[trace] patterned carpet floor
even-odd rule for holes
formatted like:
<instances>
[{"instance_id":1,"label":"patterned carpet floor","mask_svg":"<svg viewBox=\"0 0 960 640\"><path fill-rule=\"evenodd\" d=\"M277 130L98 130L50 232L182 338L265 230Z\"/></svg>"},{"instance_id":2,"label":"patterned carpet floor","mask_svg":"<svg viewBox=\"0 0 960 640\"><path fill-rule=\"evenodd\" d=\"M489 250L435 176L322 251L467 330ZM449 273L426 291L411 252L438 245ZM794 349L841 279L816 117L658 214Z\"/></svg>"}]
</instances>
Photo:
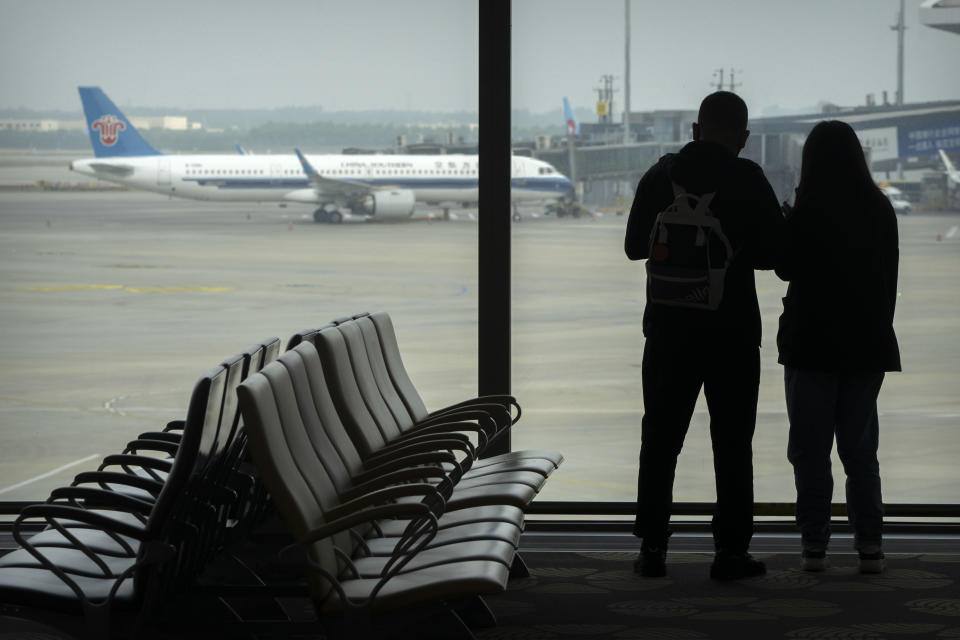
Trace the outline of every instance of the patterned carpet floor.
<instances>
[{"instance_id":1,"label":"patterned carpet floor","mask_svg":"<svg viewBox=\"0 0 960 640\"><path fill-rule=\"evenodd\" d=\"M800 571L796 554L753 554L768 563L766 576L729 582L712 581L708 574L712 555L701 553L670 553L666 578L644 578L632 573L633 553L607 552L530 552L523 554L532 576L511 581L508 592L486 599L499 621L496 628L476 630L478 640L542 640L582 638L620 640L830 639L834 640L933 639L960 639L960 555L889 555L886 573L872 576L858 574L855 554L834 554L829 570L818 574Z\"/></svg>"}]
</instances>

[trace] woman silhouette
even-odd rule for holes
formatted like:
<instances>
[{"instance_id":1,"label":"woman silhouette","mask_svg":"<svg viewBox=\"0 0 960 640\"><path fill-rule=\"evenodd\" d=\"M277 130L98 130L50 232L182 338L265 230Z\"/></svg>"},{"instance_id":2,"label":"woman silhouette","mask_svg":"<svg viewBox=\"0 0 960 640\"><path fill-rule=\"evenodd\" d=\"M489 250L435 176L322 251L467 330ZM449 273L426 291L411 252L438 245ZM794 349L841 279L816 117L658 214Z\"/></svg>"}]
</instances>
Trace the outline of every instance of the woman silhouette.
<instances>
[{"instance_id":1,"label":"woman silhouette","mask_svg":"<svg viewBox=\"0 0 960 640\"><path fill-rule=\"evenodd\" d=\"M790 423L788 457L793 466L797 493L796 516L802 539L802 568L809 571L824 570L830 535L830 510L833 488L830 454L834 439L846 474L847 509L863 574L883 571L882 532L883 505L877 452L879 435L877 399L886 372L901 370L899 349L893 327L898 271L898 236L896 216L890 202L873 181L858 137L847 123L826 120L813 127L803 148L801 176L793 208L784 203L787 220L785 247L776 273L789 283L777 339L780 363L785 367L786 406Z\"/></svg>"}]
</instances>

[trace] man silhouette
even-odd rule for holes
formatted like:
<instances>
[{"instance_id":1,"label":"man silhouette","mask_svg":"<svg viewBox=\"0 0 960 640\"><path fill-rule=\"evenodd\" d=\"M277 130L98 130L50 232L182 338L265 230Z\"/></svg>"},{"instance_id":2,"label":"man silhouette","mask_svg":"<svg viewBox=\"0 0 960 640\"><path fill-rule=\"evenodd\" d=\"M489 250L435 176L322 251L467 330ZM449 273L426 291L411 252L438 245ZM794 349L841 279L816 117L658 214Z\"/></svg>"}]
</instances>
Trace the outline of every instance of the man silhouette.
<instances>
[{"instance_id":1,"label":"man silhouette","mask_svg":"<svg viewBox=\"0 0 960 640\"><path fill-rule=\"evenodd\" d=\"M644 576L664 576L676 463L702 386L708 406L716 483L717 504L712 523L716 552L710 573L714 579L733 579L766 573L764 564L747 553L753 530L752 439L755 427L760 370L759 355L761 324L753 270L773 268L784 224L777 198L758 164L737 157L748 139L746 103L732 92L717 91L702 100L697 122L692 125L693 140L676 153L663 156L640 180L626 229L625 250L629 260L648 259L651 230L657 214L674 201L674 184L694 195L716 193L709 206L732 245L733 257L726 274L723 297L717 310L691 309L646 301L642 327L646 338L642 364L644 410L639 464L637 510L634 534L642 539L641 551L633 567Z\"/></svg>"}]
</instances>

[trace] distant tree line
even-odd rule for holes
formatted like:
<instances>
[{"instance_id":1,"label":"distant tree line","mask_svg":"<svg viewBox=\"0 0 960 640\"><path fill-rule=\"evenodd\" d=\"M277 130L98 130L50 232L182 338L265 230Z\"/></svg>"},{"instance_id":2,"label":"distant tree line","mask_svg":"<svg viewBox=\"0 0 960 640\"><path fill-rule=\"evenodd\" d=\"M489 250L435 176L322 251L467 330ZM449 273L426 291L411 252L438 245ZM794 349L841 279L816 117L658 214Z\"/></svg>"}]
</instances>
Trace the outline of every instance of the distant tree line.
<instances>
[{"instance_id":1,"label":"distant tree line","mask_svg":"<svg viewBox=\"0 0 960 640\"><path fill-rule=\"evenodd\" d=\"M174 153L217 152L232 152L238 144L255 153L287 153L295 147L308 151L331 151L349 147L371 149L386 149L395 147L399 136L404 136L407 144L428 143L445 143L451 133L455 142L476 143L478 132L465 125L446 127L435 127L386 124L354 124L323 122L304 123L272 122L248 128L234 128L217 131L200 130L180 131L153 129L140 132L159 151ZM46 150L78 150L90 148L89 137L82 131L32 131L0 130L0 148ZM529 140L538 135L563 135L564 129L561 123L553 126L534 125L514 128L513 136L515 140Z\"/></svg>"},{"instance_id":2,"label":"distant tree line","mask_svg":"<svg viewBox=\"0 0 960 640\"><path fill-rule=\"evenodd\" d=\"M238 145L256 153L278 152L285 153L296 147L309 151L314 149L325 150L353 147L380 149L395 147L398 136L404 135L408 144L423 142L445 142L449 131L453 134L455 140L462 138L465 142L476 142L476 134L467 127L450 128L412 127L383 124L342 124L322 122L307 124L283 123L270 123L250 128L240 128L218 131L199 130L181 131L154 129L140 131L151 145L163 152L230 152ZM84 131L34 131L0 130L0 148L49 150L66 149L90 149L90 141Z\"/></svg>"}]
</instances>

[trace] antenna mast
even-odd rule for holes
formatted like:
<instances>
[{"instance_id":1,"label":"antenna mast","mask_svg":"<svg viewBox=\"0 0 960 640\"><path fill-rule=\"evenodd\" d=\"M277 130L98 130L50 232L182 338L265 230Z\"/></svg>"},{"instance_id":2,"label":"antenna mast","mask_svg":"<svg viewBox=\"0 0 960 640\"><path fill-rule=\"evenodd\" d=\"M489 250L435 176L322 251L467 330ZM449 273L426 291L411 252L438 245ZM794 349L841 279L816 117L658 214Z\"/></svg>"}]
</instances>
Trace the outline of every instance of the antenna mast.
<instances>
[{"instance_id":1,"label":"antenna mast","mask_svg":"<svg viewBox=\"0 0 960 640\"><path fill-rule=\"evenodd\" d=\"M730 71L730 77L729 90L732 94L736 92L736 88L742 85L742 83L735 83L735 69L731 68ZM722 80L722 73L721 78Z\"/></svg>"},{"instance_id":2,"label":"antenna mast","mask_svg":"<svg viewBox=\"0 0 960 640\"><path fill-rule=\"evenodd\" d=\"M723 84L724 84L724 68L719 68L714 71L714 77L719 75L719 79L717 83L716 90L720 91L724 90Z\"/></svg>"},{"instance_id":3,"label":"antenna mast","mask_svg":"<svg viewBox=\"0 0 960 640\"><path fill-rule=\"evenodd\" d=\"M898 31L897 79L897 88L895 104L899 106L904 104L904 33L907 28L905 25L904 0L900 0L900 7L896 25L891 26L891 30Z\"/></svg>"}]
</instances>

